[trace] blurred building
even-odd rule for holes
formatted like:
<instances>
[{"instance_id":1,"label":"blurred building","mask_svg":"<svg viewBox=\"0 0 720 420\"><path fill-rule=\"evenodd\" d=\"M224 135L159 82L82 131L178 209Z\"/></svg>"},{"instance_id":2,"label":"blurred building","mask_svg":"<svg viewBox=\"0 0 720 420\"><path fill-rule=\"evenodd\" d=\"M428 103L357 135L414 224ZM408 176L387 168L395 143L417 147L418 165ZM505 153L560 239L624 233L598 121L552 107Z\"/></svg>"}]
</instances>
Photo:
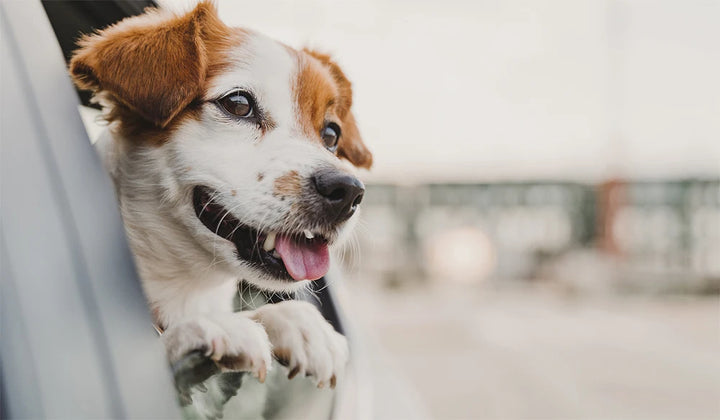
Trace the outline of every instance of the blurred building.
<instances>
[{"instance_id":1,"label":"blurred building","mask_svg":"<svg viewBox=\"0 0 720 420\"><path fill-rule=\"evenodd\" d=\"M358 274L392 284L430 281L493 282L524 281L559 281L576 288L658 291L718 291L720 283L720 179L708 180L610 182L598 185L563 182L544 182L469 184L430 184L414 186L375 184L370 186L364 206L365 223L358 234L358 242L362 259L373 264L352 263ZM592 269L603 271L596 276L601 284L579 284L593 281Z\"/></svg>"}]
</instances>

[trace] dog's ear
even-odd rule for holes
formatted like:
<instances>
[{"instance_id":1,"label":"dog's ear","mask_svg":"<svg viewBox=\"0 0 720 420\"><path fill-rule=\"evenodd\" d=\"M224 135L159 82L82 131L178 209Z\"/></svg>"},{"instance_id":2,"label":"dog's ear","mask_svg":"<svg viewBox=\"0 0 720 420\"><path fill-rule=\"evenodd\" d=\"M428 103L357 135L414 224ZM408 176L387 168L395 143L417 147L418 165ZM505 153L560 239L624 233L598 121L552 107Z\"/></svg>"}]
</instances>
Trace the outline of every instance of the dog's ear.
<instances>
[{"instance_id":1,"label":"dog's ear","mask_svg":"<svg viewBox=\"0 0 720 420\"><path fill-rule=\"evenodd\" d=\"M352 101L352 87L351 83L344 74L338 65L333 61L329 55L320 53L309 49L304 49L304 51L318 60L327 67L336 83L338 87L339 95L338 107L339 115L342 121L342 134L339 140L337 152L339 157L344 158L351 162L355 166L368 169L372 166L373 160L372 154L364 143L361 136L351 109Z\"/></svg>"},{"instance_id":2,"label":"dog's ear","mask_svg":"<svg viewBox=\"0 0 720 420\"><path fill-rule=\"evenodd\" d=\"M346 159L356 166L363 168L370 169L373 162L373 158L372 154L362 140L354 116L351 111L348 111L346 116L343 121L342 135L339 141L338 148L338 156Z\"/></svg>"},{"instance_id":3,"label":"dog's ear","mask_svg":"<svg viewBox=\"0 0 720 420\"><path fill-rule=\"evenodd\" d=\"M109 99L127 107L158 127L164 127L194 99L200 95L207 69L207 59L202 37L204 25L222 25L213 4L202 1L193 11L181 16L170 15L163 11L151 9L142 15L124 20L93 35L86 36L79 41L80 49L76 51L70 63L70 72L75 82L80 88L109 94Z\"/></svg>"}]
</instances>

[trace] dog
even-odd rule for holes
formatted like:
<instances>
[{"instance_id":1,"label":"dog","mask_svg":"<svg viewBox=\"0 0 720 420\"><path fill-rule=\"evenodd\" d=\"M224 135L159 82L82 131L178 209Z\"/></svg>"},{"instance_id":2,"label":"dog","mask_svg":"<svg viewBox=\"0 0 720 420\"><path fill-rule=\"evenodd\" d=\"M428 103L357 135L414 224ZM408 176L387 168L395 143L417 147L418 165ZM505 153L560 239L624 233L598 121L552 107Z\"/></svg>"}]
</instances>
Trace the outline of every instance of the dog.
<instances>
[{"instance_id":1,"label":"dog","mask_svg":"<svg viewBox=\"0 0 720 420\"><path fill-rule=\"evenodd\" d=\"M370 168L373 157L360 136L352 111L352 86L338 65L327 55L307 49L297 50L250 30L228 27L219 18L214 3L203 1L188 13L178 14L155 8L82 38L68 68L76 86L93 92L110 126L102 157L113 179L128 238L154 320L160 330L171 364L198 350L224 372L248 372L263 383L274 358L286 364L289 377L310 375L318 387L334 387L349 358L347 343L310 303L291 300L234 313L232 303L240 281L269 292L295 292L327 274L331 248L341 244L356 223L365 186L354 174L357 168Z\"/></svg>"}]
</instances>

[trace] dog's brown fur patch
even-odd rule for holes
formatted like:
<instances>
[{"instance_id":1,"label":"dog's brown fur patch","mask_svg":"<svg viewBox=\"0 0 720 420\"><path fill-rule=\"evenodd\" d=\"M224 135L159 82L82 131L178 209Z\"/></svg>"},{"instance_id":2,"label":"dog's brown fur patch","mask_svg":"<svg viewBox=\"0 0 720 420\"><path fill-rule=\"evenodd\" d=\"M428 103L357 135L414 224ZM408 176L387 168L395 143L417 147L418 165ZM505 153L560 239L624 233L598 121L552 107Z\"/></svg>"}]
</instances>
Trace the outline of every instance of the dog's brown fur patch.
<instances>
[{"instance_id":1,"label":"dog's brown fur patch","mask_svg":"<svg viewBox=\"0 0 720 420\"><path fill-rule=\"evenodd\" d=\"M298 173L298 172L293 170L277 178L274 183L274 194L278 196L299 196L302 191L302 179Z\"/></svg>"},{"instance_id":2,"label":"dog's brown fur patch","mask_svg":"<svg viewBox=\"0 0 720 420\"><path fill-rule=\"evenodd\" d=\"M327 120L341 121L337 111L341 111L337 105L339 93L338 87L332 78L327 68L317 60L305 54L300 54L298 61L300 67L295 87L295 92L299 113L299 121L305 135L321 143L320 132Z\"/></svg>"},{"instance_id":3,"label":"dog's brown fur patch","mask_svg":"<svg viewBox=\"0 0 720 420\"><path fill-rule=\"evenodd\" d=\"M352 101L352 86L338 65L328 55L319 53L305 48L299 55L298 60L300 67L296 84L296 93L301 125L306 134L320 141L320 132L326 121L333 121L340 126L342 133L338 143L337 155L346 159L358 167L368 168L372 167L372 155L363 142L356 124L354 116L351 111Z\"/></svg>"}]
</instances>

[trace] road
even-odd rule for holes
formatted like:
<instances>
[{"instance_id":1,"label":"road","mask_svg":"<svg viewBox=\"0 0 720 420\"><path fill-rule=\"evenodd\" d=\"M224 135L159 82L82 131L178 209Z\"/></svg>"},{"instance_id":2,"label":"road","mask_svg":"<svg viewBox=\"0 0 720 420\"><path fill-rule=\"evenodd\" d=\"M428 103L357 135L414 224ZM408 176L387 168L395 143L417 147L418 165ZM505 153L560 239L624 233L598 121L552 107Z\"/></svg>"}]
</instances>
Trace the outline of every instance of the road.
<instances>
[{"instance_id":1,"label":"road","mask_svg":"<svg viewBox=\"0 0 720 420\"><path fill-rule=\"evenodd\" d=\"M376 366L395 366L397 381L415 393L409 398L413 405L424 406L431 419L521 419L532 418L595 419L618 418L649 419L693 419L720 418L720 302L717 297L670 297L622 296L582 297L562 295L541 289L501 290L433 287L387 291L353 282L344 298L366 344L372 364ZM392 418L404 417L383 388L387 382L381 379L376 388L377 417ZM390 375L384 367L379 379Z\"/></svg>"}]
</instances>

